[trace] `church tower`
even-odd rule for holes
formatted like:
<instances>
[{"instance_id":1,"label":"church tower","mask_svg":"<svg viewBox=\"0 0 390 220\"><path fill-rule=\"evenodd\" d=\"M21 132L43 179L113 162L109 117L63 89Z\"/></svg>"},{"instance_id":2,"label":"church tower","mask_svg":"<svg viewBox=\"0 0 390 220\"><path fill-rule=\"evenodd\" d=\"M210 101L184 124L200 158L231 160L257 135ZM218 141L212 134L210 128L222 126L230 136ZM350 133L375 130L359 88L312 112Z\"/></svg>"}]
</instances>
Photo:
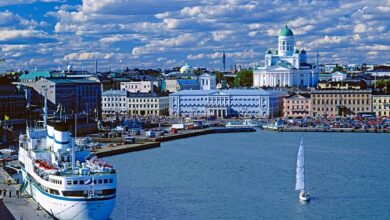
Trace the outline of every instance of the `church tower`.
<instances>
[{"instance_id":1,"label":"church tower","mask_svg":"<svg viewBox=\"0 0 390 220\"><path fill-rule=\"evenodd\" d=\"M286 23L285 27L279 30L278 36L279 34L278 41L278 55L281 56L292 56L294 52L295 45L294 36L292 30L288 28L287 23Z\"/></svg>"}]
</instances>

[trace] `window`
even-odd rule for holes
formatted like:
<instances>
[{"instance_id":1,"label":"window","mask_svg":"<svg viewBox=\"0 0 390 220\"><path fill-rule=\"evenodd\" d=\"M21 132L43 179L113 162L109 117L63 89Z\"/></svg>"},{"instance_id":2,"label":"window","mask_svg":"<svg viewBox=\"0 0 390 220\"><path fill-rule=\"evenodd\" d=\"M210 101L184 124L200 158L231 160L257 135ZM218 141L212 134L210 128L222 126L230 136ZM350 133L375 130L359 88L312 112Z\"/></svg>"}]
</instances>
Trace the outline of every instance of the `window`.
<instances>
[{"instance_id":1,"label":"window","mask_svg":"<svg viewBox=\"0 0 390 220\"><path fill-rule=\"evenodd\" d=\"M77 185L78 183L77 179L76 181L75 179L73 182L74 185Z\"/></svg>"},{"instance_id":2,"label":"window","mask_svg":"<svg viewBox=\"0 0 390 220\"><path fill-rule=\"evenodd\" d=\"M72 181L67 181L67 185L72 185Z\"/></svg>"},{"instance_id":3,"label":"window","mask_svg":"<svg viewBox=\"0 0 390 220\"><path fill-rule=\"evenodd\" d=\"M108 179L104 179L104 182L105 184L108 183Z\"/></svg>"},{"instance_id":4,"label":"window","mask_svg":"<svg viewBox=\"0 0 390 220\"><path fill-rule=\"evenodd\" d=\"M103 183L101 178L100 180L99 178L98 183L101 184Z\"/></svg>"},{"instance_id":5,"label":"window","mask_svg":"<svg viewBox=\"0 0 390 220\"><path fill-rule=\"evenodd\" d=\"M80 180L80 185L84 184L84 180Z\"/></svg>"},{"instance_id":6,"label":"window","mask_svg":"<svg viewBox=\"0 0 390 220\"><path fill-rule=\"evenodd\" d=\"M109 179L109 183L113 183L113 179Z\"/></svg>"},{"instance_id":7,"label":"window","mask_svg":"<svg viewBox=\"0 0 390 220\"><path fill-rule=\"evenodd\" d=\"M85 196L84 191L63 191L63 195L67 197L81 197Z\"/></svg>"}]
</instances>

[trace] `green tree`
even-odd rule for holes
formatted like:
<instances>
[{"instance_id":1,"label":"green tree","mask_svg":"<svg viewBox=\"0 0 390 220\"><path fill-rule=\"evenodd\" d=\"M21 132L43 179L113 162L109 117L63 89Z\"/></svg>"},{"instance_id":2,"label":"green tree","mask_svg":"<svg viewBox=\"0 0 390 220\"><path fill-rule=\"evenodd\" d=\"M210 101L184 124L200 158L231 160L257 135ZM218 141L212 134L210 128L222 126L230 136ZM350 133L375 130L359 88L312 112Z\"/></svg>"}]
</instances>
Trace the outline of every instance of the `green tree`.
<instances>
[{"instance_id":1,"label":"green tree","mask_svg":"<svg viewBox=\"0 0 390 220\"><path fill-rule=\"evenodd\" d=\"M253 71L251 70L240 70L236 75L236 77L234 81L234 86L237 87L252 87L253 85Z\"/></svg>"},{"instance_id":2,"label":"green tree","mask_svg":"<svg viewBox=\"0 0 390 220\"><path fill-rule=\"evenodd\" d=\"M221 83L221 80L224 79L224 74L221 72L217 72L215 73L216 79L216 83Z\"/></svg>"},{"instance_id":3,"label":"green tree","mask_svg":"<svg viewBox=\"0 0 390 220\"><path fill-rule=\"evenodd\" d=\"M332 73L337 72L345 72L344 68L342 66L336 65L336 66L332 71Z\"/></svg>"},{"instance_id":4,"label":"green tree","mask_svg":"<svg viewBox=\"0 0 390 220\"><path fill-rule=\"evenodd\" d=\"M227 83L227 87L230 88L234 86L234 78L232 77L225 77L225 79Z\"/></svg>"},{"instance_id":5,"label":"green tree","mask_svg":"<svg viewBox=\"0 0 390 220\"><path fill-rule=\"evenodd\" d=\"M198 68L196 70L195 68L193 72L196 76L200 76L202 74L202 70Z\"/></svg>"}]
</instances>

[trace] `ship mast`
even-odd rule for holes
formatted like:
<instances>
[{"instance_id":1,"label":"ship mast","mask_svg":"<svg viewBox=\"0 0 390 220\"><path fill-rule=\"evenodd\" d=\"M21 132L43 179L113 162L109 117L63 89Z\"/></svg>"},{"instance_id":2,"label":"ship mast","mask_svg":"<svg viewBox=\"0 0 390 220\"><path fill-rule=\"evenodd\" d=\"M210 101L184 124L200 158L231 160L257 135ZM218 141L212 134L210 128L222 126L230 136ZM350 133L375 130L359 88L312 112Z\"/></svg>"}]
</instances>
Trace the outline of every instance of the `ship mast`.
<instances>
[{"instance_id":1,"label":"ship mast","mask_svg":"<svg viewBox=\"0 0 390 220\"><path fill-rule=\"evenodd\" d=\"M72 158L72 171L74 174L75 168L75 143L77 135L77 112L75 115L75 128L74 141L72 141L72 147L71 151L72 155L71 154Z\"/></svg>"},{"instance_id":2,"label":"ship mast","mask_svg":"<svg viewBox=\"0 0 390 220\"><path fill-rule=\"evenodd\" d=\"M50 86L46 85L43 85L42 87L44 94L44 126L45 130L47 128L48 112L48 102L47 93L49 88L48 87Z\"/></svg>"}]
</instances>

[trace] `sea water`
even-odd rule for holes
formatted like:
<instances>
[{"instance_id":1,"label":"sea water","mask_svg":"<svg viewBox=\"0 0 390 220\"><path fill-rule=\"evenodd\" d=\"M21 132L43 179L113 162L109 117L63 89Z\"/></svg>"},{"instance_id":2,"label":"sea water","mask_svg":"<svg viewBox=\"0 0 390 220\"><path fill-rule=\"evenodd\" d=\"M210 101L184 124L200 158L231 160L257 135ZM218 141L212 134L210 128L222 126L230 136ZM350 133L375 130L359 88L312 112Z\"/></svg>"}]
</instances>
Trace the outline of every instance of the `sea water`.
<instances>
[{"instance_id":1,"label":"sea water","mask_svg":"<svg viewBox=\"0 0 390 220\"><path fill-rule=\"evenodd\" d=\"M104 159L115 165L118 175L117 204L110 219L262 219L390 219L390 134L346 133L290 133L258 131L250 133L214 134L166 142L162 143L160 148L108 157ZM296 160L300 139L304 136L307 184L311 195L310 203L302 204L295 189L295 176Z\"/></svg>"}]
</instances>

